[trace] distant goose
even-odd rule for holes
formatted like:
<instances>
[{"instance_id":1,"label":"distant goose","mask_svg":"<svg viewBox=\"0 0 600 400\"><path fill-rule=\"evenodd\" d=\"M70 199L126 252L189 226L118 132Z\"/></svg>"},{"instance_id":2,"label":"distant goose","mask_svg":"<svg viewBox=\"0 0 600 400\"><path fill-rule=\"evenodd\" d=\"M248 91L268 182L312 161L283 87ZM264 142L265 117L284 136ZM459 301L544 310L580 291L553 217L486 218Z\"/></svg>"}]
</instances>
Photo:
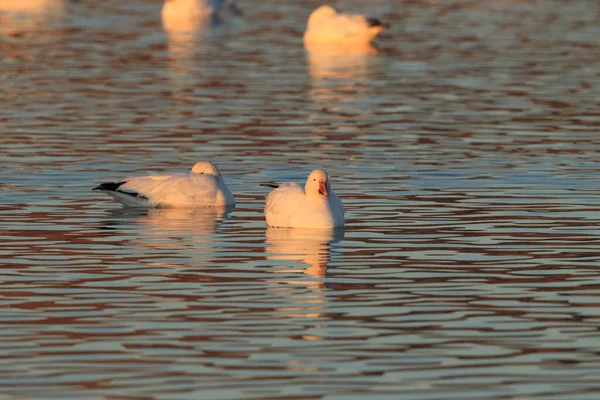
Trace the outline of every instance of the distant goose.
<instances>
[{"instance_id":1,"label":"distant goose","mask_svg":"<svg viewBox=\"0 0 600 400\"><path fill-rule=\"evenodd\" d=\"M365 44L371 42L387 25L382 23L380 20L360 15L338 13L335 9L330 6L324 5L313 11L308 20L307 27L304 37L304 43L330 43L334 42L348 45L351 44Z\"/></svg>"},{"instance_id":2,"label":"distant goose","mask_svg":"<svg viewBox=\"0 0 600 400\"><path fill-rule=\"evenodd\" d=\"M48 35L48 30L60 25L64 17L66 5L66 0L0 0L0 38L5 35L9 36L18 35L25 32L38 34L44 38L52 37L54 42L57 38L52 35Z\"/></svg>"},{"instance_id":3,"label":"distant goose","mask_svg":"<svg viewBox=\"0 0 600 400\"><path fill-rule=\"evenodd\" d=\"M234 16L241 16L241 12L235 0L165 0L163 4L162 13L163 24L167 30L172 31L192 30L197 28L204 23L209 22L216 24L223 22L229 17Z\"/></svg>"},{"instance_id":4,"label":"distant goose","mask_svg":"<svg viewBox=\"0 0 600 400\"><path fill-rule=\"evenodd\" d=\"M271 227L314 228L326 228L343 227L345 223L343 205L341 201L332 190L327 172L318 169L311 172L307 179L304 189L295 183L271 184L260 184L262 185L276 188L267 197L264 211L267 225Z\"/></svg>"},{"instance_id":5,"label":"distant goose","mask_svg":"<svg viewBox=\"0 0 600 400\"><path fill-rule=\"evenodd\" d=\"M156 208L183 207L213 207L235 205L234 197L226 185L217 167L208 161L200 161L194 165L189 174L155 175L128 178L118 182L103 183L93 189L101 191L109 195L124 205L130 207Z\"/></svg>"},{"instance_id":6,"label":"distant goose","mask_svg":"<svg viewBox=\"0 0 600 400\"><path fill-rule=\"evenodd\" d=\"M45 13L52 9L62 9L64 7L63 0L0 0L0 12L29 13L33 14L38 13Z\"/></svg>"}]
</instances>

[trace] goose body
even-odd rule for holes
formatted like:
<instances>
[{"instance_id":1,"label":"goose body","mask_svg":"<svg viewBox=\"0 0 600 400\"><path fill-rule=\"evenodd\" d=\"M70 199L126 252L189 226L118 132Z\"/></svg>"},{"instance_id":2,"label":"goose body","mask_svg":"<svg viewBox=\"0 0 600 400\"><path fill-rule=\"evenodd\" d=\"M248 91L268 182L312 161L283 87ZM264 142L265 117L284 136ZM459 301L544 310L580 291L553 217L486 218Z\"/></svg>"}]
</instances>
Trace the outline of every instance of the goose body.
<instances>
[{"instance_id":1,"label":"goose body","mask_svg":"<svg viewBox=\"0 0 600 400\"><path fill-rule=\"evenodd\" d=\"M295 183L273 184L266 184L276 188L267 197L264 211L267 225L271 227L312 228L330 228L343 227L345 223L343 204L336 194L332 191L327 173L322 170L314 170L308 177L304 188Z\"/></svg>"},{"instance_id":2,"label":"goose body","mask_svg":"<svg viewBox=\"0 0 600 400\"><path fill-rule=\"evenodd\" d=\"M207 22L218 24L224 21L231 16L240 16L241 12L239 9L235 0L164 0L163 7L161 13L163 24L168 31L196 30L195 29Z\"/></svg>"},{"instance_id":3,"label":"goose body","mask_svg":"<svg viewBox=\"0 0 600 400\"><path fill-rule=\"evenodd\" d=\"M322 5L310 14L307 24L307 28L304 35L304 40L305 44L324 43L334 43L347 45L364 44L369 43L387 26L377 19L355 14L348 14L338 13L332 6Z\"/></svg>"},{"instance_id":4,"label":"goose body","mask_svg":"<svg viewBox=\"0 0 600 400\"><path fill-rule=\"evenodd\" d=\"M155 175L127 178L121 181L103 183L93 189L101 191L109 195L127 207L157 208L182 207L215 207L235 205L234 197L226 185L216 166L208 161L202 161L195 164L190 173L186 174Z\"/></svg>"}]
</instances>

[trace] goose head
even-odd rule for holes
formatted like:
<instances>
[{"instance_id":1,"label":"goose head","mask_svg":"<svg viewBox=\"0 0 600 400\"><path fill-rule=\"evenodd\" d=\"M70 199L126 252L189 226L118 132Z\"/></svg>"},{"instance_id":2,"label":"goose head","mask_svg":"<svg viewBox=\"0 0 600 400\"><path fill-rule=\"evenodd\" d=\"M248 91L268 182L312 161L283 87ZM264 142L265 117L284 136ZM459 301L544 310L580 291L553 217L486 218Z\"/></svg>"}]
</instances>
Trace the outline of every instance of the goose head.
<instances>
[{"instance_id":1,"label":"goose head","mask_svg":"<svg viewBox=\"0 0 600 400\"><path fill-rule=\"evenodd\" d=\"M305 194L311 197L319 196L326 199L331 191L330 181L328 175L326 171L320 169L316 169L310 173L307 179L305 187Z\"/></svg>"},{"instance_id":2,"label":"goose head","mask_svg":"<svg viewBox=\"0 0 600 400\"><path fill-rule=\"evenodd\" d=\"M320 23L323 19L331 17L337 14L336 10L332 7L327 5L322 5L312 12L308 20L307 24L307 28L310 28L311 26L315 26Z\"/></svg>"},{"instance_id":3,"label":"goose head","mask_svg":"<svg viewBox=\"0 0 600 400\"><path fill-rule=\"evenodd\" d=\"M210 162L208 161L200 161L195 164L192 169L191 172L197 174L203 174L212 175L216 177L216 178L220 178L220 172L216 166Z\"/></svg>"}]
</instances>

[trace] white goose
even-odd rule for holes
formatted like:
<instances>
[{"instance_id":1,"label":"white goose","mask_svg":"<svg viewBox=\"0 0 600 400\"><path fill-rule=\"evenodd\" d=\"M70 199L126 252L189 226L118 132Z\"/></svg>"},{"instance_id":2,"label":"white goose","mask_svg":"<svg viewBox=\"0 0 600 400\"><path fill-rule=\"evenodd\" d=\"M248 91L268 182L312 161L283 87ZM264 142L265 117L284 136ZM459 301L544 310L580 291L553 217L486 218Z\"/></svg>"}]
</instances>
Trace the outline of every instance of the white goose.
<instances>
[{"instance_id":1,"label":"white goose","mask_svg":"<svg viewBox=\"0 0 600 400\"><path fill-rule=\"evenodd\" d=\"M101 191L109 195L124 205L130 207L158 208L181 207L216 207L234 205L235 201L233 195L226 185L217 167L209 161L200 161L194 165L190 173L186 174L155 175L127 178L122 181L103 183L93 189Z\"/></svg>"},{"instance_id":2,"label":"white goose","mask_svg":"<svg viewBox=\"0 0 600 400\"><path fill-rule=\"evenodd\" d=\"M27 31L27 34L38 33L46 39L54 35L48 35L48 28L52 28L61 22L65 14L66 0L0 0L0 36L17 36ZM53 44L57 37L53 37Z\"/></svg>"},{"instance_id":3,"label":"white goose","mask_svg":"<svg viewBox=\"0 0 600 400\"><path fill-rule=\"evenodd\" d=\"M387 26L377 19L355 14L345 14L339 13L331 6L323 5L312 12L308 20L307 27L304 36L304 43L335 43L349 45L368 44Z\"/></svg>"},{"instance_id":4,"label":"white goose","mask_svg":"<svg viewBox=\"0 0 600 400\"><path fill-rule=\"evenodd\" d=\"M45 13L53 11L52 9L58 9L62 11L64 7L63 0L2 0L0 3L0 11L3 12L11 13L34 14Z\"/></svg>"},{"instance_id":5,"label":"white goose","mask_svg":"<svg viewBox=\"0 0 600 400\"><path fill-rule=\"evenodd\" d=\"M343 227L345 223L343 205L341 201L332 190L327 172L318 169L311 172L307 179L304 189L295 183L271 184L262 184L262 186L268 186L276 188L267 197L264 211L267 225L271 227L312 228L328 228Z\"/></svg>"},{"instance_id":6,"label":"white goose","mask_svg":"<svg viewBox=\"0 0 600 400\"><path fill-rule=\"evenodd\" d=\"M163 24L167 31L187 31L194 30L209 21L215 24L219 24L232 16L241 16L241 12L235 0L165 0L161 12Z\"/></svg>"}]
</instances>

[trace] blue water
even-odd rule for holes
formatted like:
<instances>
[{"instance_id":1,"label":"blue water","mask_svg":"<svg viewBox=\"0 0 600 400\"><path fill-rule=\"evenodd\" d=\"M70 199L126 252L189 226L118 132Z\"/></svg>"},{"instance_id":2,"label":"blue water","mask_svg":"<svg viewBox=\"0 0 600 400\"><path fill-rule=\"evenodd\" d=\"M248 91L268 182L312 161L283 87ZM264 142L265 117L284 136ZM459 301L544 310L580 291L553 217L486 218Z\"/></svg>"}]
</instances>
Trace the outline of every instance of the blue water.
<instances>
[{"instance_id":1,"label":"blue water","mask_svg":"<svg viewBox=\"0 0 600 400\"><path fill-rule=\"evenodd\" d=\"M22 13L18 19L0 1L0 266L0 392L10 398L315 399L597 399L600 394L599 295L600 239L598 194L600 103L599 5L593 1L337 1L338 9L370 13L392 23L377 41L378 52L329 55L303 49L302 36L307 15L320 3L240 2L245 21L181 36L162 30L159 1L105 2L46 0L47 8ZM89 190L99 183L134 175L188 171L201 158L217 164L237 199L237 207L221 215L209 210L124 210L106 195ZM266 228L262 211L267 188L257 186L262 181L304 181L312 168L325 167L346 210L346 229L333 232Z\"/></svg>"}]
</instances>

